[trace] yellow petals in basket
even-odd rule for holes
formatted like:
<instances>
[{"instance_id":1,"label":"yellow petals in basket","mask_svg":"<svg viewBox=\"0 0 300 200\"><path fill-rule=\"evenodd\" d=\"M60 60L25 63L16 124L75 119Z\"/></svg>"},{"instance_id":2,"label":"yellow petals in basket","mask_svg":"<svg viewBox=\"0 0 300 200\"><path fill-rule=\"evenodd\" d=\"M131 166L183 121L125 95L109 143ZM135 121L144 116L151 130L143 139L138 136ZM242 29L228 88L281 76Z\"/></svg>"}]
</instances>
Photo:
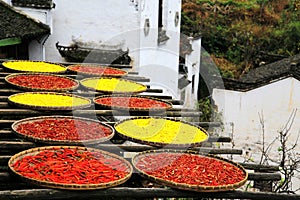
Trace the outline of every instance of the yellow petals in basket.
<instances>
[{"instance_id":1,"label":"yellow petals in basket","mask_svg":"<svg viewBox=\"0 0 300 200\"><path fill-rule=\"evenodd\" d=\"M117 132L120 136L133 141L151 145L154 146L162 146L166 145L175 146L195 146L200 144L208 139L208 133L203 129L190 123L178 120L171 119L165 118L143 117L138 117L136 118L126 119L115 124L115 128Z\"/></svg>"},{"instance_id":2,"label":"yellow petals in basket","mask_svg":"<svg viewBox=\"0 0 300 200\"><path fill-rule=\"evenodd\" d=\"M147 86L144 85L136 82L122 79L114 78L106 78L102 77L104 78L87 78L80 81L80 82L84 87L97 91L108 93L137 93L146 91L147 87Z\"/></svg>"},{"instance_id":3,"label":"yellow petals in basket","mask_svg":"<svg viewBox=\"0 0 300 200\"><path fill-rule=\"evenodd\" d=\"M59 64L49 63L51 62L38 61L20 60L16 60L14 61L7 61L2 63L2 65L8 69L16 71L29 72L51 73L61 73L66 71L68 69L64 66Z\"/></svg>"},{"instance_id":4,"label":"yellow petals in basket","mask_svg":"<svg viewBox=\"0 0 300 200\"><path fill-rule=\"evenodd\" d=\"M89 99L75 95L61 93L47 92L24 92L26 93L21 93L12 95L8 97L8 101L12 104L17 106L30 108L42 110L69 110L81 108L85 108L90 106L91 102Z\"/></svg>"}]
</instances>

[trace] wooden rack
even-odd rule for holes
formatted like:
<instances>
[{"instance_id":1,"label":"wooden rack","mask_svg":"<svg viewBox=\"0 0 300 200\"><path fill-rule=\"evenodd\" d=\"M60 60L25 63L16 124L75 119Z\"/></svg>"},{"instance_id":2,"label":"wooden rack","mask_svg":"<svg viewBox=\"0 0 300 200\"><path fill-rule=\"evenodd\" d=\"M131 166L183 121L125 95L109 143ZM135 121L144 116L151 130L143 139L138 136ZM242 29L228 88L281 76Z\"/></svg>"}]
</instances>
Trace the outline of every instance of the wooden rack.
<instances>
[{"instance_id":1,"label":"wooden rack","mask_svg":"<svg viewBox=\"0 0 300 200\"><path fill-rule=\"evenodd\" d=\"M169 197L178 198L192 198L245 199L253 199L255 200L268 198L274 200L291 199L289 200L300 199L300 195L282 194L267 192L253 192L238 190L225 192L203 193L178 190L153 184L145 184L146 180L141 177L136 173L133 174L129 181L117 187L106 189L91 191L71 191L41 188L20 181L11 175L8 169L7 163L11 156L20 151L39 146L40 145L18 137L12 133L11 124L18 120L26 117L52 115L56 115L95 116L109 124L113 125L115 122L112 116L125 116L122 112L113 112L110 110L101 110L87 109L68 112L60 111L48 112L17 108L7 103L7 97L12 94L17 93L22 91L13 88L4 82L4 77L10 73L1 68L0 64L0 165L0 200L15 199L29 200L42 199L71 199L78 200L82 199L125 198L142 199L165 198ZM155 148L147 145L129 145L116 135L111 141L103 144L99 144L94 147L118 154L130 160L131 155L138 152ZM200 116L201 112L197 110L187 109L183 109L181 105L182 101L174 99L172 97L164 95L162 90L149 88L143 95L151 95L171 102L177 106L163 114L169 117L190 117L194 119ZM239 163L249 170L249 180L256 181L279 181L281 178L278 166L270 166ZM235 149L213 148L210 144L217 142L231 142L231 137L211 136L203 147L196 147L192 149L202 152L221 155L241 155L243 150ZM146 83L151 80L139 76L134 72L129 72L128 79ZM210 128L219 127L221 123L200 122L193 122L207 129ZM100 95L100 93L77 90L71 93L89 97ZM72 77L81 78L75 75L66 73L65 75ZM130 115L145 115L145 113L141 113L135 112ZM130 68L129 66L119 66L117 67ZM151 187L148 185L156 185Z\"/></svg>"}]
</instances>

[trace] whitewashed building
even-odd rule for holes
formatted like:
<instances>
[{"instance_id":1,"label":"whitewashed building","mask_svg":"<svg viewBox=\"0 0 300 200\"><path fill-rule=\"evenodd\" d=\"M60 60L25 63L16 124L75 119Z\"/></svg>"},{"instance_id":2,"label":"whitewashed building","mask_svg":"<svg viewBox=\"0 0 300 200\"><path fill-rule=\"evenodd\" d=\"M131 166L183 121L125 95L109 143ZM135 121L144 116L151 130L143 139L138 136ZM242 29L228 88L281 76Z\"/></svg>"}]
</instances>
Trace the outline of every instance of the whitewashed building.
<instances>
[{"instance_id":1,"label":"whitewashed building","mask_svg":"<svg viewBox=\"0 0 300 200\"><path fill-rule=\"evenodd\" d=\"M236 139L240 142L243 147L247 147L249 139L254 140L258 144L262 142L262 129L260 119L263 115L263 119L265 131L270 142L285 125L293 111L300 108L300 78L299 74L300 70L299 65L300 59L300 55L296 55L296 56L278 61L255 69L251 71L236 81L224 80L225 89L219 89L215 88L213 91L213 98L217 107L223 118L225 132L233 132ZM298 110L297 116L291 130L296 137L300 130L300 113Z\"/></svg>"},{"instance_id":2,"label":"whitewashed building","mask_svg":"<svg viewBox=\"0 0 300 200\"><path fill-rule=\"evenodd\" d=\"M224 80L225 89L219 89L215 88L212 95L219 112L221 113L224 125L224 134L230 134L233 138L235 147L244 150L245 155L245 159L254 159L255 162L259 162L262 154L263 148L267 151L270 161L279 164L282 151L280 151L281 147L279 136L279 132L287 133L287 149L293 148L289 155L299 160L300 152L300 147L299 143L300 133L300 54L291 57L281 60L252 70L238 80ZM299 186L300 175L296 172L292 189L296 190Z\"/></svg>"},{"instance_id":3,"label":"whitewashed building","mask_svg":"<svg viewBox=\"0 0 300 200\"><path fill-rule=\"evenodd\" d=\"M187 107L194 107L196 103L197 99L199 77L201 42L201 38L194 39L186 37L192 50L187 54L181 54L180 47L181 36L180 32L181 12L181 0L153 0L149 1L143 0L127 0L123 1L115 0L106 1L102 0L65 0L61 1L45 0L40 1L34 0L2 0L15 8L25 13L29 16L49 26L51 31L51 35L47 35L38 42L33 40L29 45L29 59L34 60L43 60L55 62L64 62L69 60L58 51L65 47L74 47L94 52L98 50L124 53L128 56L134 71L139 72L139 75L150 78L152 87L164 88L165 93L171 94L175 98L185 100ZM188 71L184 76L179 73L179 57L184 58ZM82 62L89 62L93 56L88 55ZM186 79L182 87L180 80Z\"/></svg>"}]
</instances>

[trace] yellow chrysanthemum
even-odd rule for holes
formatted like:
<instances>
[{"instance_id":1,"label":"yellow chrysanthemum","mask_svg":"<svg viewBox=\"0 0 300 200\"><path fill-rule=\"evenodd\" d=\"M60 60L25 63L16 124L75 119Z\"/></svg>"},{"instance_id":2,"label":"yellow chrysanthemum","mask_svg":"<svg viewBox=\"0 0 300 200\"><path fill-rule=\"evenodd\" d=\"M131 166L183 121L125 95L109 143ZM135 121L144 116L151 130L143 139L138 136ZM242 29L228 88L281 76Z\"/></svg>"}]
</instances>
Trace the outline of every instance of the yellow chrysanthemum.
<instances>
[{"instance_id":1,"label":"yellow chrysanthemum","mask_svg":"<svg viewBox=\"0 0 300 200\"><path fill-rule=\"evenodd\" d=\"M10 97L9 96L9 100L15 103L23 104L33 106L58 107L69 107L80 106L85 105L90 103L89 100L69 95L61 95L49 93L22 93L24 94L14 95Z\"/></svg>"},{"instance_id":2,"label":"yellow chrysanthemum","mask_svg":"<svg viewBox=\"0 0 300 200\"><path fill-rule=\"evenodd\" d=\"M53 72L54 73L58 72L62 72L66 71L66 68L61 65L57 64L50 63L39 61L8 61L3 63L3 66L10 69L18 71L31 72L45 72L49 73Z\"/></svg>"},{"instance_id":3,"label":"yellow chrysanthemum","mask_svg":"<svg viewBox=\"0 0 300 200\"><path fill-rule=\"evenodd\" d=\"M164 119L154 118L139 118L137 119L127 120L122 122L115 127L118 132L128 137L140 140L151 142L163 143L170 144L183 144L198 143L204 141L208 138L208 135L198 127L183 122Z\"/></svg>"},{"instance_id":4,"label":"yellow chrysanthemum","mask_svg":"<svg viewBox=\"0 0 300 200\"><path fill-rule=\"evenodd\" d=\"M129 92L141 92L146 90L146 86L141 84L130 81L114 78L89 78L81 81L81 84L86 87L92 89L99 90L97 91L117 92L122 92L120 93Z\"/></svg>"}]
</instances>

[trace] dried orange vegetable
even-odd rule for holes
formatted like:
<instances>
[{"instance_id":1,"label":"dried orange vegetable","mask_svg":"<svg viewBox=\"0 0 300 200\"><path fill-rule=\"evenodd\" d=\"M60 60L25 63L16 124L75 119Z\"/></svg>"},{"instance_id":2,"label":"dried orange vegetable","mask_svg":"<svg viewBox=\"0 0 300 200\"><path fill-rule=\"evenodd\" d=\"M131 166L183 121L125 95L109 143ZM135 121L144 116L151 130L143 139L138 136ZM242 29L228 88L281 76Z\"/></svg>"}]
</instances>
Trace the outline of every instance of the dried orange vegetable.
<instances>
[{"instance_id":1,"label":"dried orange vegetable","mask_svg":"<svg viewBox=\"0 0 300 200\"><path fill-rule=\"evenodd\" d=\"M121 79L113 78L89 78L81 80L81 84L86 87L90 89L93 89L97 91L112 92L120 93L133 92L142 92L146 90L147 88L146 86L135 82Z\"/></svg>"},{"instance_id":2,"label":"dried orange vegetable","mask_svg":"<svg viewBox=\"0 0 300 200\"><path fill-rule=\"evenodd\" d=\"M150 118L134 118L129 120L125 120L117 124L116 124L115 128L118 133L126 137L131 138L135 140L146 141L152 143L175 144L190 144L202 142L208 139L208 134L203 130L200 127L194 126L188 123L180 121L167 119L148 117Z\"/></svg>"},{"instance_id":3,"label":"dried orange vegetable","mask_svg":"<svg viewBox=\"0 0 300 200\"><path fill-rule=\"evenodd\" d=\"M3 66L9 69L16 70L16 71L33 72L44 72L53 73L64 72L66 71L66 67L63 66L58 64L51 63L40 61L30 61L17 60L15 61L7 61L2 63Z\"/></svg>"},{"instance_id":4,"label":"dried orange vegetable","mask_svg":"<svg viewBox=\"0 0 300 200\"><path fill-rule=\"evenodd\" d=\"M38 93L26 92L28 93L22 93L15 95L13 95L9 97L9 101L19 104L34 106L56 107L73 107L85 105L90 103L90 100L88 99L78 97L61 93L48 93L44 92Z\"/></svg>"}]
</instances>

